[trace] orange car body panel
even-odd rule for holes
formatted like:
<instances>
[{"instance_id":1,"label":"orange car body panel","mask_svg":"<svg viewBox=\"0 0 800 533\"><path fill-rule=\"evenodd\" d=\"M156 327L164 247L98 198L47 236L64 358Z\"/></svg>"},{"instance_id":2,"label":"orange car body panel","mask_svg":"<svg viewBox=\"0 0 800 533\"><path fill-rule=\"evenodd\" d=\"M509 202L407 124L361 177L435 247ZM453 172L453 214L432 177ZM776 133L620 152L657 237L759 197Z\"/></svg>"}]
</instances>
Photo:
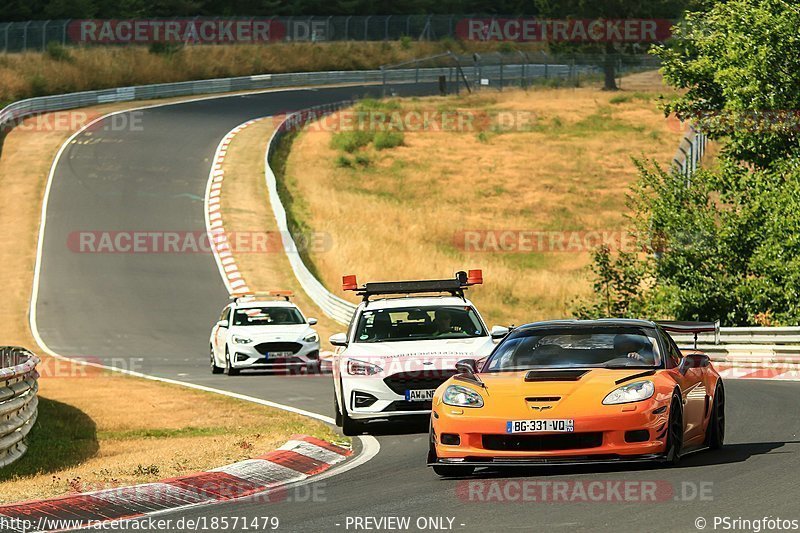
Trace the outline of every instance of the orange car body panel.
<instances>
[{"instance_id":1,"label":"orange car body panel","mask_svg":"<svg viewBox=\"0 0 800 533\"><path fill-rule=\"evenodd\" d=\"M618 380L643 373L643 369L592 369L576 381L525 381L526 371L477 374L486 388L454 376L438 388L434 396L431 422L436 454L439 459L468 458L482 459L489 458L566 458L578 456L615 456L623 459L663 453L666 447L666 425L668 421L670 401L675 390L680 391L684 404L685 445L703 443L710 414L708 406L718 376L711 366L709 372L699 373L701 369L690 369L684 376L676 369L658 369L651 375L638 377L616 384ZM483 435L507 436L507 421L535 419L574 419L574 434L602 432L602 445L585 448L555 449L543 451L528 451L488 449L483 444ZM614 405L602 405L606 395L624 384L645 380L653 381L656 394L644 401ZM442 393L451 383L467 387L483 396L484 406L479 408L456 407L442 403ZM643 442L626 442L625 431L647 430L650 438ZM444 433L460 435L460 445L443 445L437 436Z\"/></svg>"}]
</instances>

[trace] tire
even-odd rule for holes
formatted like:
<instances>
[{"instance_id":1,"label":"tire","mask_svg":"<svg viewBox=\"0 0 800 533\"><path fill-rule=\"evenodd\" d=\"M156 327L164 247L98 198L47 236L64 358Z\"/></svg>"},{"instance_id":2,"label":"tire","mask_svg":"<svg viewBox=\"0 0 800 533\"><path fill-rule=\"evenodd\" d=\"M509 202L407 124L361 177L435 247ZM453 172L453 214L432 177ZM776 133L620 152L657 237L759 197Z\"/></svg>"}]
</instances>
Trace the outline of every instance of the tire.
<instances>
[{"instance_id":1,"label":"tire","mask_svg":"<svg viewBox=\"0 0 800 533\"><path fill-rule=\"evenodd\" d=\"M312 362L307 364L306 370L307 374L311 375L312 374L321 374L321 363L318 361L314 362Z\"/></svg>"},{"instance_id":2,"label":"tire","mask_svg":"<svg viewBox=\"0 0 800 533\"><path fill-rule=\"evenodd\" d=\"M213 347L211 347L210 350L210 365L212 374L221 374L224 372L224 368L216 365L216 361L214 355Z\"/></svg>"},{"instance_id":3,"label":"tire","mask_svg":"<svg viewBox=\"0 0 800 533\"><path fill-rule=\"evenodd\" d=\"M720 379L718 383L714 394L711 415L706 432L705 445L711 449L719 449L724 445L725 427L725 394L723 385Z\"/></svg>"},{"instance_id":4,"label":"tire","mask_svg":"<svg viewBox=\"0 0 800 533\"><path fill-rule=\"evenodd\" d=\"M467 477L474 473L474 467L461 465L445 465L437 464L432 467L434 472L441 477Z\"/></svg>"},{"instance_id":5,"label":"tire","mask_svg":"<svg viewBox=\"0 0 800 533\"><path fill-rule=\"evenodd\" d=\"M240 370L233 367L230 358L230 354L226 348L225 361L225 374L228 376L237 376L240 374Z\"/></svg>"},{"instance_id":6,"label":"tire","mask_svg":"<svg viewBox=\"0 0 800 533\"><path fill-rule=\"evenodd\" d=\"M432 469L439 477L466 477L472 475L475 468L471 466L457 465L451 465L433 464ZM428 463L434 463L439 460L436 451L433 436L432 426L429 433L429 440Z\"/></svg>"},{"instance_id":7,"label":"tire","mask_svg":"<svg viewBox=\"0 0 800 533\"><path fill-rule=\"evenodd\" d=\"M338 405L335 389L334 390L334 394L333 403L335 415L335 425L338 427L342 427L343 423L343 417Z\"/></svg>"},{"instance_id":8,"label":"tire","mask_svg":"<svg viewBox=\"0 0 800 533\"><path fill-rule=\"evenodd\" d=\"M364 432L364 423L351 418L347 412L347 408L343 406L342 413L342 423L341 427L342 429L342 433L346 436L358 436Z\"/></svg>"},{"instance_id":9,"label":"tire","mask_svg":"<svg viewBox=\"0 0 800 533\"><path fill-rule=\"evenodd\" d=\"M683 444L684 427L683 420L682 402L680 396L673 395L669 411L669 415L667 431L667 443L665 452L663 458L666 466L675 466L679 463Z\"/></svg>"}]
</instances>

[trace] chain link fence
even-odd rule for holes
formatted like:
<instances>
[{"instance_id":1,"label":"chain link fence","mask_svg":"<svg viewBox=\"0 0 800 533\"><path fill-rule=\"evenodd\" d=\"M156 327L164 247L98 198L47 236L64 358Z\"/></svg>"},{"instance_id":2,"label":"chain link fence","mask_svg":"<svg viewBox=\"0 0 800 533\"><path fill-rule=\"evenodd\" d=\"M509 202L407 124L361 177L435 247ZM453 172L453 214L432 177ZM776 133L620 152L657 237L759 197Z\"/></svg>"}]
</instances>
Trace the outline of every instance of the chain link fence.
<instances>
[{"instance_id":1,"label":"chain link fence","mask_svg":"<svg viewBox=\"0 0 800 533\"><path fill-rule=\"evenodd\" d=\"M601 80L606 68L611 68L617 78L640 71L657 69L660 65L660 59L646 55L602 54L565 54L553 55L542 52L513 51L504 53L498 52L483 54L460 55L449 52L392 65L381 65L383 85L391 84L398 76L407 81L409 72L415 72L415 81L439 81L442 94L457 93L464 88L470 92L490 88L501 90L506 87L518 87L525 88L532 85L580 86L582 82Z\"/></svg>"},{"instance_id":2,"label":"chain link fence","mask_svg":"<svg viewBox=\"0 0 800 533\"><path fill-rule=\"evenodd\" d=\"M326 16L243 18L174 18L151 21L160 24L179 23L183 35L187 24L211 21L224 26L226 22L263 21L270 30L269 41L368 41L399 40L405 37L416 40L438 40L446 37L457 38L457 22L465 17L453 15L404 15L400 16ZM115 30L121 21L46 20L0 23L0 44L5 52L41 51L47 48L48 42L62 45L79 44L90 44L82 33L83 23L99 31L99 38L106 42L109 36L103 37L103 22L112 23ZM192 40L187 40L186 44L192 44ZM98 32L94 30L93 35L98 36Z\"/></svg>"},{"instance_id":3,"label":"chain link fence","mask_svg":"<svg viewBox=\"0 0 800 533\"><path fill-rule=\"evenodd\" d=\"M291 17L212 17L105 20L78 19L13 22L0 22L0 45L4 52L40 51L46 49L49 43L64 45L99 44L151 44L157 42L165 42L181 44L270 42L379 41L407 39L429 41L445 39L488 39L468 29L476 22L480 24L506 23L504 18L473 19L466 15L389 15L385 16L313 16ZM545 42L545 37L534 35L524 38L511 34L491 38L522 42ZM642 42L653 42L654 38L663 39L669 32L670 21L657 21L664 28L658 37L641 36Z\"/></svg>"}]
</instances>

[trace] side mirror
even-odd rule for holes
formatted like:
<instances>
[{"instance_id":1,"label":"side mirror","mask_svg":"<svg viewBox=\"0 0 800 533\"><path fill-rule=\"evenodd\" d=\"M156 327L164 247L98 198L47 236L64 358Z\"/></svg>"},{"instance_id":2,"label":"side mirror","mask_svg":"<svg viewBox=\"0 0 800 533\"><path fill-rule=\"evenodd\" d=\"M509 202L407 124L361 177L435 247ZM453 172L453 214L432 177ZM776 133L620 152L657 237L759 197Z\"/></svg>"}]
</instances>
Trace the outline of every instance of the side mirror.
<instances>
[{"instance_id":1,"label":"side mirror","mask_svg":"<svg viewBox=\"0 0 800 533\"><path fill-rule=\"evenodd\" d=\"M469 375L473 375L477 373L477 362L473 359L462 359L457 362L455 366L456 370L461 373Z\"/></svg>"},{"instance_id":2,"label":"side mirror","mask_svg":"<svg viewBox=\"0 0 800 533\"><path fill-rule=\"evenodd\" d=\"M472 359L462 359L457 362L455 366L457 371L461 374L461 378L471 382L479 386L483 387L485 386L477 375L478 369L476 360Z\"/></svg>"},{"instance_id":3,"label":"side mirror","mask_svg":"<svg viewBox=\"0 0 800 533\"><path fill-rule=\"evenodd\" d=\"M342 347L348 346L346 333L337 333L329 337L329 341L333 346Z\"/></svg>"},{"instance_id":4,"label":"side mirror","mask_svg":"<svg viewBox=\"0 0 800 533\"><path fill-rule=\"evenodd\" d=\"M507 327L496 325L491 328L490 335L493 340L499 340L506 336L509 332L511 330Z\"/></svg>"},{"instance_id":5,"label":"side mirror","mask_svg":"<svg viewBox=\"0 0 800 533\"><path fill-rule=\"evenodd\" d=\"M710 365L710 359L706 354L692 353L683 357L680 363L679 370L680 374L685 374L689 369L706 367Z\"/></svg>"},{"instance_id":6,"label":"side mirror","mask_svg":"<svg viewBox=\"0 0 800 533\"><path fill-rule=\"evenodd\" d=\"M308 324L314 326L312 325L316 325L318 322L319 321L315 318L308 318L307 321Z\"/></svg>"},{"instance_id":7,"label":"side mirror","mask_svg":"<svg viewBox=\"0 0 800 533\"><path fill-rule=\"evenodd\" d=\"M227 328L229 326L227 320L219 320L216 325L219 327L223 327Z\"/></svg>"}]
</instances>

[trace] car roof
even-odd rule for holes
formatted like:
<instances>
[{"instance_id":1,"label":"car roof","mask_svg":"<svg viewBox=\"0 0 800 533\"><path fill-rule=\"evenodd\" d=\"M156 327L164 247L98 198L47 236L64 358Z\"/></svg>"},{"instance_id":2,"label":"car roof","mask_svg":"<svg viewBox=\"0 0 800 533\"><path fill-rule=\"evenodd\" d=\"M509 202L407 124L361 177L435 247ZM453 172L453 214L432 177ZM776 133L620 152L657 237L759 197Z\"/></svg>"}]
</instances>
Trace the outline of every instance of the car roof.
<instances>
[{"instance_id":1,"label":"car roof","mask_svg":"<svg viewBox=\"0 0 800 533\"><path fill-rule=\"evenodd\" d=\"M367 304L362 302L358 307L364 310L391 309L416 306L473 306L471 301L452 296L432 297L400 297L370 300Z\"/></svg>"},{"instance_id":2,"label":"car roof","mask_svg":"<svg viewBox=\"0 0 800 533\"><path fill-rule=\"evenodd\" d=\"M544 329L552 327L564 327L569 328L573 327L577 328L582 327L627 327L644 327L653 328L657 325L652 321L638 319L616 318L603 318L605 319L582 320L568 319L543 321L525 324L514 329L516 330L539 329Z\"/></svg>"},{"instance_id":3,"label":"car roof","mask_svg":"<svg viewBox=\"0 0 800 533\"><path fill-rule=\"evenodd\" d=\"M234 307L238 309L243 309L255 307L273 307L296 308L298 307L291 301L277 300L247 300L241 301L241 300L235 303Z\"/></svg>"}]
</instances>

